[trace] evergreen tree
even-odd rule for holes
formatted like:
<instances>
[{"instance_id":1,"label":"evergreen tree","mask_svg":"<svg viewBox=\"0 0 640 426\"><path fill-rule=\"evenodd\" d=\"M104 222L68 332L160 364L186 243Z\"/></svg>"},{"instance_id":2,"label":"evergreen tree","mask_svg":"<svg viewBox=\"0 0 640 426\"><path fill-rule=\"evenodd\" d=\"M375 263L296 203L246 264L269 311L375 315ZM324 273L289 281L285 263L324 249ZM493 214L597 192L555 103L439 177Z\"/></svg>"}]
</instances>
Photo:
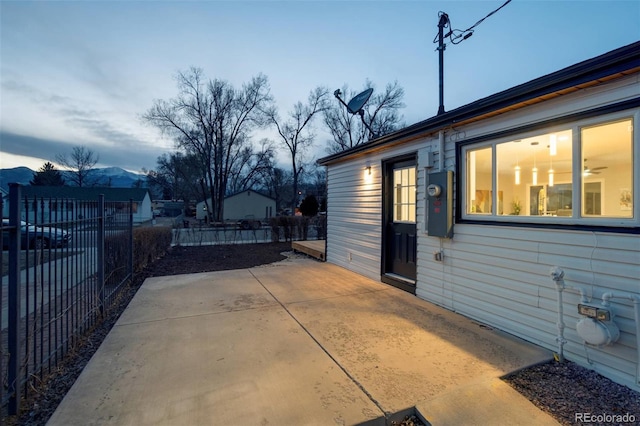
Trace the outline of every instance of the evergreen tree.
<instances>
[{"instance_id":1,"label":"evergreen tree","mask_svg":"<svg viewBox=\"0 0 640 426\"><path fill-rule=\"evenodd\" d=\"M54 165L50 162L46 162L38 171L34 173L34 176L30 183L33 186L64 186L65 182L60 172L56 170Z\"/></svg>"}]
</instances>

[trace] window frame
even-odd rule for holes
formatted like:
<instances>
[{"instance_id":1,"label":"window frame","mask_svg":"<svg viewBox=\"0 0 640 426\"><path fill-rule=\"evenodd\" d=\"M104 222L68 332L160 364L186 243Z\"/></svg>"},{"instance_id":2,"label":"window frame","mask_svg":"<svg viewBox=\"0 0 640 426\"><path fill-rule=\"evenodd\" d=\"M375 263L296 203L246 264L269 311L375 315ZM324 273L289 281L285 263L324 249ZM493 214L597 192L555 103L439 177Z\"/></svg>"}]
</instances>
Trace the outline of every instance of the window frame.
<instances>
[{"instance_id":1,"label":"window frame","mask_svg":"<svg viewBox=\"0 0 640 426\"><path fill-rule=\"evenodd\" d=\"M633 233L639 233L640 217L640 123L640 109L623 104L625 108L613 106L606 110L600 109L516 128L506 131L496 132L456 144L457 169L458 179L457 178L456 220L460 223L482 223L504 225L543 227L588 227L625 232L624 228L631 229ZM574 208L572 216L517 216L497 214L498 203L496 163L497 145L517 139L523 139L565 130L572 130L572 189L573 205L580 208ZM632 142L632 178L631 178L633 202L631 217L593 216L583 216L582 141L582 129L623 120L630 119L633 127ZM467 159L468 152L489 147L492 149L492 169L491 174L492 202L492 210L490 214L471 213L468 209L468 173L469 167Z\"/></svg>"}]
</instances>

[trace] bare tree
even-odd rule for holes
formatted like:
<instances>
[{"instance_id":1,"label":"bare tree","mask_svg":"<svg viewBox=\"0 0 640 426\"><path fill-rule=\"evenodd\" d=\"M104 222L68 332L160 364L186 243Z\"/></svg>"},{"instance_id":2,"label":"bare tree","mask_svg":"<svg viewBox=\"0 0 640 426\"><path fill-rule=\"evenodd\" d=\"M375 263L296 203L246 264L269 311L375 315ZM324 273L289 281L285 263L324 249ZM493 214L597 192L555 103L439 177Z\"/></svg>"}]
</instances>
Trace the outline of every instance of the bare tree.
<instances>
[{"instance_id":1,"label":"bare tree","mask_svg":"<svg viewBox=\"0 0 640 426\"><path fill-rule=\"evenodd\" d=\"M254 188L261 184L265 170L273 167L275 154L272 142L267 139L262 139L260 150L250 149L245 149L240 155L238 160L230 173L228 187L229 191L235 193Z\"/></svg>"},{"instance_id":2,"label":"bare tree","mask_svg":"<svg viewBox=\"0 0 640 426\"><path fill-rule=\"evenodd\" d=\"M399 114L399 110L405 106L403 102L404 91L397 81L386 85L384 92L375 92L363 108L365 120L377 137L390 133L403 126L401 122L403 117ZM370 134L357 114L350 114L341 102L336 101L331 103L324 113L324 122L333 138L327 151L331 153L336 153L348 149L366 142L370 139ZM345 94L345 102L354 97L358 92L351 90L345 85L341 88L341 92ZM373 83L368 80L365 83L365 88L374 88Z\"/></svg>"},{"instance_id":3,"label":"bare tree","mask_svg":"<svg viewBox=\"0 0 640 426\"><path fill-rule=\"evenodd\" d=\"M281 119L278 114L276 109L274 108L269 111L269 118L271 122L276 128L282 144L286 146L290 154L292 170L292 211L294 211L297 204L298 184L301 173L304 171L304 153L313 143L315 136L311 129L311 124L316 114L322 113L327 108L328 102L328 90L323 87L318 87L309 93L307 103L297 102L289 113L287 119Z\"/></svg>"},{"instance_id":4,"label":"bare tree","mask_svg":"<svg viewBox=\"0 0 640 426\"><path fill-rule=\"evenodd\" d=\"M156 159L157 168L154 170L145 171L149 187L156 197L160 197L166 200L187 200L185 201L200 199L207 196L207 193L202 193L194 183L201 179L202 175L200 172L199 161L194 156L184 155L180 152L176 152L168 154L163 154Z\"/></svg>"},{"instance_id":5,"label":"bare tree","mask_svg":"<svg viewBox=\"0 0 640 426\"><path fill-rule=\"evenodd\" d=\"M99 156L90 149L84 146L77 146L72 149L71 155L62 154L56 155L56 161L64 167L70 170L70 172L68 179L77 186L80 187L86 186L91 183L88 179L88 177L99 160Z\"/></svg>"},{"instance_id":6,"label":"bare tree","mask_svg":"<svg viewBox=\"0 0 640 426\"><path fill-rule=\"evenodd\" d=\"M220 222L223 218L223 202L231 174L254 148L251 142L250 133L253 129L267 124L266 111L270 108L273 101L271 96L267 77L261 74L255 77L240 89L236 89L226 81L216 80L205 81L202 70L197 68L193 68L176 76L179 92L177 97L168 101L158 100L142 119L173 137L178 146L199 159L202 176L202 186L208 188L212 201L212 208L207 210L213 215L210 219Z\"/></svg>"},{"instance_id":7,"label":"bare tree","mask_svg":"<svg viewBox=\"0 0 640 426\"><path fill-rule=\"evenodd\" d=\"M282 209L285 204L288 204L289 200L285 201L285 193L291 186L291 173L284 170L273 165L262 170L261 177L262 188L268 196L276 200L276 206L278 210Z\"/></svg>"}]
</instances>

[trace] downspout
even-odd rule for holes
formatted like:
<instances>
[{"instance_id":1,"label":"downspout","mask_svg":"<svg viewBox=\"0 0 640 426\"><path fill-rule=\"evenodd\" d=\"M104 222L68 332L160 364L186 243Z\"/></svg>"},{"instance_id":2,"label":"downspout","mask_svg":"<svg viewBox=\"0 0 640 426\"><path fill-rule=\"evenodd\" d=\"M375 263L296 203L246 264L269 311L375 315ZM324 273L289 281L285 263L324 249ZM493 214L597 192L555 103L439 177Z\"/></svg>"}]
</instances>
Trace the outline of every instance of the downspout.
<instances>
[{"instance_id":1,"label":"downspout","mask_svg":"<svg viewBox=\"0 0 640 426\"><path fill-rule=\"evenodd\" d=\"M636 334L636 358L637 356L636 365L636 381L640 381L640 297L631 294L626 297L624 296L618 296L611 292L607 292L602 295L602 305L606 307L610 306L610 299L615 298L626 298L630 299L633 303L634 307L634 311Z\"/></svg>"},{"instance_id":2,"label":"downspout","mask_svg":"<svg viewBox=\"0 0 640 426\"><path fill-rule=\"evenodd\" d=\"M564 271L555 265L550 271L551 278L554 282L558 293L557 302L558 319L556 324L558 329L558 333L556 340L558 343L558 361L563 363L564 359L563 346L568 342L564 337L564 332L565 324L563 321L563 291L566 289L574 290L580 293L581 299L581 303L585 303L588 302L585 291L582 287L567 286L564 281Z\"/></svg>"}]
</instances>

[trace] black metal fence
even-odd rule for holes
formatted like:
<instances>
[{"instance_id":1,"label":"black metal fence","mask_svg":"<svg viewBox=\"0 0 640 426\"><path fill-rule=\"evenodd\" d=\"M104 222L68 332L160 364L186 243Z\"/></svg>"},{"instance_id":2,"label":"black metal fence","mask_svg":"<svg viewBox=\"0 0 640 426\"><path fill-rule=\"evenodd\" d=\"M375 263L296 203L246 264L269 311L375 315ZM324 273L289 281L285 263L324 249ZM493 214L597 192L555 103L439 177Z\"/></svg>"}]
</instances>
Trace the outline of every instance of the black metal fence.
<instances>
[{"instance_id":1,"label":"black metal fence","mask_svg":"<svg viewBox=\"0 0 640 426\"><path fill-rule=\"evenodd\" d=\"M22 198L20 185L12 183L7 204L0 199L0 209L3 213L0 240L2 246L0 271L2 278L0 329L0 405L7 415L17 414L21 398L28 396L33 384L42 380L58 366L66 353L76 345L80 337L95 326L115 299L119 291L133 276L133 202L115 203L105 201L102 195L98 200L82 201L68 199Z\"/></svg>"}]
</instances>

